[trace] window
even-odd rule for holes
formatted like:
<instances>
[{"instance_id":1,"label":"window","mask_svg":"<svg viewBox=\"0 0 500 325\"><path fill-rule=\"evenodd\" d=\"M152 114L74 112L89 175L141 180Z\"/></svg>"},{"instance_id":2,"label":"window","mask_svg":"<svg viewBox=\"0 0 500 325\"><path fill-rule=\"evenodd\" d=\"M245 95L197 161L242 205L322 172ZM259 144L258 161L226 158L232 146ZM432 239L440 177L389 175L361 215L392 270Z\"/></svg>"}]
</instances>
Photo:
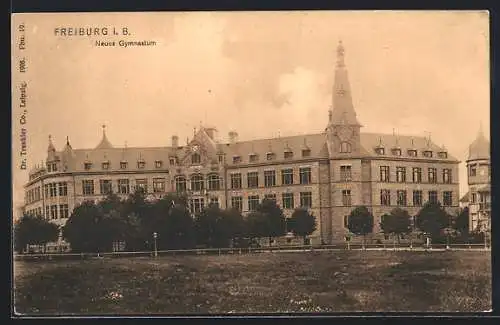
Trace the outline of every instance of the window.
<instances>
[{"instance_id":1,"label":"window","mask_svg":"<svg viewBox=\"0 0 500 325\"><path fill-rule=\"evenodd\" d=\"M111 193L112 189L111 180L100 180L100 193L106 195L110 193Z\"/></svg>"},{"instance_id":2,"label":"window","mask_svg":"<svg viewBox=\"0 0 500 325\"><path fill-rule=\"evenodd\" d=\"M59 196L67 196L67 182L61 182L57 185L59 185Z\"/></svg>"},{"instance_id":3,"label":"window","mask_svg":"<svg viewBox=\"0 0 500 325\"><path fill-rule=\"evenodd\" d=\"M408 155L408 156L413 157L417 157L417 150L416 150L411 149L407 151Z\"/></svg>"},{"instance_id":4,"label":"window","mask_svg":"<svg viewBox=\"0 0 500 325\"><path fill-rule=\"evenodd\" d=\"M194 198L196 199L191 199L189 205L190 203L190 209L191 213L196 214L198 214L202 212L204 208L205 203L203 198Z\"/></svg>"},{"instance_id":5,"label":"window","mask_svg":"<svg viewBox=\"0 0 500 325\"><path fill-rule=\"evenodd\" d=\"M241 157L239 156L233 156L233 164L236 164L241 162Z\"/></svg>"},{"instance_id":6,"label":"window","mask_svg":"<svg viewBox=\"0 0 500 325\"><path fill-rule=\"evenodd\" d=\"M218 197L212 197L211 196L209 205L212 206L219 207L219 201Z\"/></svg>"},{"instance_id":7,"label":"window","mask_svg":"<svg viewBox=\"0 0 500 325\"><path fill-rule=\"evenodd\" d=\"M437 174L436 168L429 168L428 171L428 183L436 183L437 181L436 173Z\"/></svg>"},{"instance_id":8,"label":"window","mask_svg":"<svg viewBox=\"0 0 500 325\"><path fill-rule=\"evenodd\" d=\"M208 177L208 189L211 190L220 190L220 180L219 175L215 174L210 174Z\"/></svg>"},{"instance_id":9,"label":"window","mask_svg":"<svg viewBox=\"0 0 500 325\"><path fill-rule=\"evenodd\" d=\"M218 154L218 161L221 165L222 164L225 162L225 158L224 154Z\"/></svg>"},{"instance_id":10,"label":"window","mask_svg":"<svg viewBox=\"0 0 500 325\"><path fill-rule=\"evenodd\" d=\"M82 189L83 195L94 195L94 184L93 180L83 180L82 183Z\"/></svg>"},{"instance_id":11,"label":"window","mask_svg":"<svg viewBox=\"0 0 500 325\"><path fill-rule=\"evenodd\" d=\"M276 186L276 174L274 170L270 171L264 171L264 176L265 186L268 187Z\"/></svg>"},{"instance_id":12,"label":"window","mask_svg":"<svg viewBox=\"0 0 500 325\"><path fill-rule=\"evenodd\" d=\"M136 179L136 184L135 189L138 190L142 190L144 194L145 193L148 193L148 188L147 179Z\"/></svg>"},{"instance_id":13,"label":"window","mask_svg":"<svg viewBox=\"0 0 500 325\"><path fill-rule=\"evenodd\" d=\"M450 191L446 191L444 192L443 193L443 205L446 206L452 206L452 192Z\"/></svg>"},{"instance_id":14,"label":"window","mask_svg":"<svg viewBox=\"0 0 500 325\"><path fill-rule=\"evenodd\" d=\"M145 167L145 161L143 160L139 160L137 163L137 168L140 169L144 169Z\"/></svg>"},{"instance_id":15,"label":"window","mask_svg":"<svg viewBox=\"0 0 500 325\"><path fill-rule=\"evenodd\" d=\"M447 152L438 152L438 157L442 159L447 159Z\"/></svg>"},{"instance_id":16,"label":"window","mask_svg":"<svg viewBox=\"0 0 500 325\"><path fill-rule=\"evenodd\" d=\"M303 149L302 152L302 157L310 157L311 153L311 150L309 149Z\"/></svg>"},{"instance_id":17,"label":"window","mask_svg":"<svg viewBox=\"0 0 500 325\"><path fill-rule=\"evenodd\" d=\"M86 170L90 170L92 167L92 163L90 162L85 162L84 165L84 169Z\"/></svg>"},{"instance_id":18,"label":"window","mask_svg":"<svg viewBox=\"0 0 500 325\"><path fill-rule=\"evenodd\" d=\"M247 182L248 188L256 188L259 186L258 181L258 172L251 172L247 173Z\"/></svg>"},{"instance_id":19,"label":"window","mask_svg":"<svg viewBox=\"0 0 500 325\"><path fill-rule=\"evenodd\" d=\"M392 154L393 155L397 156L401 156L401 149L397 148L395 148L391 150Z\"/></svg>"},{"instance_id":20,"label":"window","mask_svg":"<svg viewBox=\"0 0 500 325\"><path fill-rule=\"evenodd\" d=\"M300 205L301 207L310 208L312 207L312 193L310 192L301 192L300 195Z\"/></svg>"},{"instance_id":21,"label":"window","mask_svg":"<svg viewBox=\"0 0 500 325\"><path fill-rule=\"evenodd\" d=\"M48 163L47 166L47 171L50 172L56 172L57 170L57 163Z\"/></svg>"},{"instance_id":22,"label":"window","mask_svg":"<svg viewBox=\"0 0 500 325\"><path fill-rule=\"evenodd\" d=\"M350 143L346 142L342 142L340 146L340 152L343 153L350 153L351 151L351 147Z\"/></svg>"},{"instance_id":23,"label":"window","mask_svg":"<svg viewBox=\"0 0 500 325\"><path fill-rule=\"evenodd\" d=\"M160 193L165 192L165 178L154 178L153 181L153 192L156 193Z\"/></svg>"},{"instance_id":24,"label":"window","mask_svg":"<svg viewBox=\"0 0 500 325\"><path fill-rule=\"evenodd\" d=\"M427 158L432 158L433 156L433 152L428 150L424 151L423 152L423 156Z\"/></svg>"},{"instance_id":25,"label":"window","mask_svg":"<svg viewBox=\"0 0 500 325\"><path fill-rule=\"evenodd\" d=\"M452 183L452 180L451 169L443 169L443 175L442 173L443 179L443 183L447 183L448 184Z\"/></svg>"},{"instance_id":26,"label":"window","mask_svg":"<svg viewBox=\"0 0 500 325\"><path fill-rule=\"evenodd\" d=\"M68 204L61 204L63 205L59 205L59 212L60 218L65 219L67 219L69 217L69 213Z\"/></svg>"},{"instance_id":27,"label":"window","mask_svg":"<svg viewBox=\"0 0 500 325\"><path fill-rule=\"evenodd\" d=\"M292 185L293 183L293 169L283 169L282 172L282 185Z\"/></svg>"},{"instance_id":28,"label":"window","mask_svg":"<svg viewBox=\"0 0 500 325\"><path fill-rule=\"evenodd\" d=\"M282 196L282 200L283 208L286 209L293 209L294 207L294 197L293 193L283 193Z\"/></svg>"},{"instance_id":29,"label":"window","mask_svg":"<svg viewBox=\"0 0 500 325\"><path fill-rule=\"evenodd\" d=\"M287 159L292 159L293 157L293 152L291 151L285 151L284 154L284 158Z\"/></svg>"},{"instance_id":30,"label":"window","mask_svg":"<svg viewBox=\"0 0 500 325\"><path fill-rule=\"evenodd\" d=\"M352 175L351 166L347 165L343 165L345 166L340 166L340 177L341 181L351 181L352 177Z\"/></svg>"},{"instance_id":31,"label":"window","mask_svg":"<svg viewBox=\"0 0 500 325\"><path fill-rule=\"evenodd\" d=\"M348 225L349 215L344 215L344 219L343 217L344 223L344 228L348 228Z\"/></svg>"},{"instance_id":32,"label":"window","mask_svg":"<svg viewBox=\"0 0 500 325\"><path fill-rule=\"evenodd\" d=\"M430 203L437 204L438 202L438 198L437 191L429 191L428 194L428 200Z\"/></svg>"},{"instance_id":33,"label":"window","mask_svg":"<svg viewBox=\"0 0 500 325\"><path fill-rule=\"evenodd\" d=\"M472 199L471 198L472 203L476 203L477 201L477 195L476 193L472 193L471 197Z\"/></svg>"},{"instance_id":34,"label":"window","mask_svg":"<svg viewBox=\"0 0 500 325\"><path fill-rule=\"evenodd\" d=\"M390 194L390 190L381 190L380 194L381 196L381 205L386 206L390 206L391 204Z\"/></svg>"},{"instance_id":35,"label":"window","mask_svg":"<svg viewBox=\"0 0 500 325\"><path fill-rule=\"evenodd\" d=\"M53 220L58 218L57 209L58 211L58 206L56 205L51 205L50 208L50 216L52 220L53 218Z\"/></svg>"},{"instance_id":36,"label":"window","mask_svg":"<svg viewBox=\"0 0 500 325\"><path fill-rule=\"evenodd\" d=\"M231 198L231 202L232 208L238 210L238 211L242 211L243 206L242 205L242 197L240 196L236 196Z\"/></svg>"},{"instance_id":37,"label":"window","mask_svg":"<svg viewBox=\"0 0 500 325\"><path fill-rule=\"evenodd\" d=\"M48 184L49 186L49 191L50 197L56 197L57 195L57 183L52 183Z\"/></svg>"},{"instance_id":38,"label":"window","mask_svg":"<svg viewBox=\"0 0 500 325\"><path fill-rule=\"evenodd\" d=\"M160 160L156 160L155 163L155 168L162 168L163 164L164 163Z\"/></svg>"},{"instance_id":39,"label":"window","mask_svg":"<svg viewBox=\"0 0 500 325\"><path fill-rule=\"evenodd\" d=\"M125 161L121 161L120 164L120 169L127 169L127 167L128 163Z\"/></svg>"},{"instance_id":40,"label":"window","mask_svg":"<svg viewBox=\"0 0 500 325\"><path fill-rule=\"evenodd\" d=\"M267 200L271 200L275 202L277 201L276 198L276 194L265 194L264 198Z\"/></svg>"},{"instance_id":41,"label":"window","mask_svg":"<svg viewBox=\"0 0 500 325\"><path fill-rule=\"evenodd\" d=\"M255 211L257 208L259 204L259 196L249 196L248 199L248 205L249 211Z\"/></svg>"},{"instance_id":42,"label":"window","mask_svg":"<svg viewBox=\"0 0 500 325\"><path fill-rule=\"evenodd\" d=\"M380 155L384 155L385 153L385 149L382 147L379 147L375 148L375 150L376 154Z\"/></svg>"},{"instance_id":43,"label":"window","mask_svg":"<svg viewBox=\"0 0 500 325\"><path fill-rule=\"evenodd\" d=\"M383 182L389 182L390 180L389 170L389 166L380 166L380 181Z\"/></svg>"},{"instance_id":44,"label":"window","mask_svg":"<svg viewBox=\"0 0 500 325\"><path fill-rule=\"evenodd\" d=\"M47 184L44 185L45 198L49 197L49 185Z\"/></svg>"},{"instance_id":45,"label":"window","mask_svg":"<svg viewBox=\"0 0 500 325\"><path fill-rule=\"evenodd\" d=\"M48 219L50 218L50 207L51 206L47 205L45 207L45 218Z\"/></svg>"},{"instance_id":46,"label":"window","mask_svg":"<svg viewBox=\"0 0 500 325\"><path fill-rule=\"evenodd\" d=\"M352 202L351 199L351 190L342 190L342 202L343 206L351 206Z\"/></svg>"},{"instance_id":47,"label":"window","mask_svg":"<svg viewBox=\"0 0 500 325\"><path fill-rule=\"evenodd\" d=\"M413 193L413 205L416 206L422 206L423 202L423 198L422 191L420 190L414 190Z\"/></svg>"},{"instance_id":48,"label":"window","mask_svg":"<svg viewBox=\"0 0 500 325\"><path fill-rule=\"evenodd\" d=\"M241 189L242 187L242 182L241 173L234 173L236 174L231 174L231 188L234 189Z\"/></svg>"},{"instance_id":49,"label":"window","mask_svg":"<svg viewBox=\"0 0 500 325\"><path fill-rule=\"evenodd\" d=\"M406 206L407 204L407 194L406 190L398 190L397 193L397 205L400 206Z\"/></svg>"},{"instance_id":50,"label":"window","mask_svg":"<svg viewBox=\"0 0 500 325\"><path fill-rule=\"evenodd\" d=\"M201 156L197 153L193 153L191 157L191 162L193 165L196 164L200 164L201 162Z\"/></svg>"},{"instance_id":51,"label":"window","mask_svg":"<svg viewBox=\"0 0 500 325\"><path fill-rule=\"evenodd\" d=\"M102 162L102 169L105 170L109 169L110 165L110 164L107 160L106 162Z\"/></svg>"},{"instance_id":52,"label":"window","mask_svg":"<svg viewBox=\"0 0 500 325\"><path fill-rule=\"evenodd\" d=\"M249 157L249 162L257 162L258 160L258 156L255 154L250 154Z\"/></svg>"},{"instance_id":53,"label":"window","mask_svg":"<svg viewBox=\"0 0 500 325\"><path fill-rule=\"evenodd\" d=\"M397 182L402 183L406 182L406 168L404 167L396 167L396 174Z\"/></svg>"},{"instance_id":54,"label":"window","mask_svg":"<svg viewBox=\"0 0 500 325\"><path fill-rule=\"evenodd\" d=\"M129 185L129 180L127 179L119 179L118 182L118 193L121 194L129 194L130 190Z\"/></svg>"},{"instance_id":55,"label":"window","mask_svg":"<svg viewBox=\"0 0 500 325\"><path fill-rule=\"evenodd\" d=\"M412 170L413 178L413 182L416 183L421 183L422 181L422 169L419 167L414 167Z\"/></svg>"},{"instance_id":56,"label":"window","mask_svg":"<svg viewBox=\"0 0 500 325\"><path fill-rule=\"evenodd\" d=\"M475 165L470 165L469 170L469 176L476 176L477 168L477 166Z\"/></svg>"},{"instance_id":57,"label":"window","mask_svg":"<svg viewBox=\"0 0 500 325\"><path fill-rule=\"evenodd\" d=\"M194 191L202 191L204 188L204 180L202 175L197 174L191 176L191 190Z\"/></svg>"},{"instance_id":58,"label":"window","mask_svg":"<svg viewBox=\"0 0 500 325\"><path fill-rule=\"evenodd\" d=\"M175 166L176 164L176 157L169 157L169 163L171 166Z\"/></svg>"},{"instance_id":59,"label":"window","mask_svg":"<svg viewBox=\"0 0 500 325\"><path fill-rule=\"evenodd\" d=\"M269 160L274 160L275 156L275 154L270 152L266 154L266 159Z\"/></svg>"},{"instance_id":60,"label":"window","mask_svg":"<svg viewBox=\"0 0 500 325\"><path fill-rule=\"evenodd\" d=\"M311 182L311 168L309 167L299 168L300 182L300 184L310 184Z\"/></svg>"}]
</instances>

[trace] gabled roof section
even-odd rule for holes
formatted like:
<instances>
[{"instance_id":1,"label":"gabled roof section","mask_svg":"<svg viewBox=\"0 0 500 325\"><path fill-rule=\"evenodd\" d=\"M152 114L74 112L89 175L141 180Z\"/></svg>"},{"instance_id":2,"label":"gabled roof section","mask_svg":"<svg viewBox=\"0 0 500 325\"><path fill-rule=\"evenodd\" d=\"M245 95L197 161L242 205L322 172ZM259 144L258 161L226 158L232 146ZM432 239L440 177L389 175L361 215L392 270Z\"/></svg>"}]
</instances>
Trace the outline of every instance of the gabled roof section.
<instances>
[{"instance_id":1,"label":"gabled roof section","mask_svg":"<svg viewBox=\"0 0 500 325\"><path fill-rule=\"evenodd\" d=\"M490 145L489 141L485 138L482 127L482 125L481 125L478 133L476 138L471 144L469 147L469 153L468 160L489 159L490 159Z\"/></svg>"},{"instance_id":2,"label":"gabled roof section","mask_svg":"<svg viewBox=\"0 0 500 325\"><path fill-rule=\"evenodd\" d=\"M113 147L113 146L107 138L105 130L106 125L103 125L103 136L101 141L96 148L97 149L112 149Z\"/></svg>"}]
</instances>

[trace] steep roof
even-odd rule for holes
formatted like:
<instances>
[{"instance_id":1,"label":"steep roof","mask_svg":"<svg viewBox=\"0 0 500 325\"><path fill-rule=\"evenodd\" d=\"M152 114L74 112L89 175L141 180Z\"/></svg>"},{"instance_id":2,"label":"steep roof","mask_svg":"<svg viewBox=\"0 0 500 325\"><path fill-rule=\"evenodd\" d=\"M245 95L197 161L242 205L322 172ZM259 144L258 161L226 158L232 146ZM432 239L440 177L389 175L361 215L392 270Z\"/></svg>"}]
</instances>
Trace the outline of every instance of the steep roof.
<instances>
[{"instance_id":1,"label":"steep roof","mask_svg":"<svg viewBox=\"0 0 500 325\"><path fill-rule=\"evenodd\" d=\"M477 135L476 139L470 144L469 149L469 153L468 160L489 159L490 159L490 143L485 137L481 126Z\"/></svg>"}]
</instances>

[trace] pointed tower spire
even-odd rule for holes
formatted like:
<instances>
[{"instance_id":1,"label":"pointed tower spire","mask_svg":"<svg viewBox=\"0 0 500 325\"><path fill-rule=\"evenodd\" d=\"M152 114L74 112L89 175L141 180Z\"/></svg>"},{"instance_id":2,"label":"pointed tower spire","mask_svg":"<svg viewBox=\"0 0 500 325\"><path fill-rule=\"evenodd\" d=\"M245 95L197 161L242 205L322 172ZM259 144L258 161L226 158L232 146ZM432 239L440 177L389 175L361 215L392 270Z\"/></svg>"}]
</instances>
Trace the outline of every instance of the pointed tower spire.
<instances>
[{"instance_id":1,"label":"pointed tower spire","mask_svg":"<svg viewBox=\"0 0 500 325\"><path fill-rule=\"evenodd\" d=\"M48 137L49 143L48 147L48 151L55 151L55 148L52 141L52 137L50 134Z\"/></svg>"},{"instance_id":2,"label":"pointed tower spire","mask_svg":"<svg viewBox=\"0 0 500 325\"><path fill-rule=\"evenodd\" d=\"M99 144L96 148L97 149L110 149L114 147L112 145L107 138L105 129L106 127L106 125L104 123L102 126L103 132L103 136L101 141Z\"/></svg>"},{"instance_id":3,"label":"pointed tower spire","mask_svg":"<svg viewBox=\"0 0 500 325\"><path fill-rule=\"evenodd\" d=\"M346 125L361 126L357 119L356 113L353 106L350 86L348 78L348 75L345 63L345 49L341 40L337 47L337 60L335 72L335 77L332 98L333 111L332 113L331 124L336 125Z\"/></svg>"}]
</instances>

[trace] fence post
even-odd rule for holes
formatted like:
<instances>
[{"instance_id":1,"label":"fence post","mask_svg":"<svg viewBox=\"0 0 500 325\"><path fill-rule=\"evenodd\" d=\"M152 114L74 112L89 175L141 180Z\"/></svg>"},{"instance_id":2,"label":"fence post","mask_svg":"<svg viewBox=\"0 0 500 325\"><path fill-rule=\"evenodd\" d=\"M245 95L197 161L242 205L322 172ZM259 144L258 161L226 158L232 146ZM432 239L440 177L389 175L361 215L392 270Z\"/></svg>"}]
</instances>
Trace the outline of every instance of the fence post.
<instances>
[{"instance_id":1,"label":"fence post","mask_svg":"<svg viewBox=\"0 0 500 325\"><path fill-rule=\"evenodd\" d=\"M219 257L221 254L221 249L219 247L218 252Z\"/></svg>"}]
</instances>

